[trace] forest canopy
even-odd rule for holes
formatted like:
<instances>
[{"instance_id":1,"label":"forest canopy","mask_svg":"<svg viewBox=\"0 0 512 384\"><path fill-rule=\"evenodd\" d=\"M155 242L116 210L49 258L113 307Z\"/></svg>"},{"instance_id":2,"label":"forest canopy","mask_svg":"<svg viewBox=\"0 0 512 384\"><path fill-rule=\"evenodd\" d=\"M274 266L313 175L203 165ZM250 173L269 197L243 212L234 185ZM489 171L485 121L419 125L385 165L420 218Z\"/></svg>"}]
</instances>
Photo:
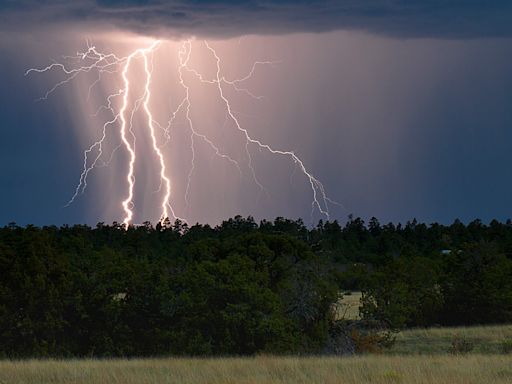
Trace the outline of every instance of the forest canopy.
<instances>
[{"instance_id":1,"label":"forest canopy","mask_svg":"<svg viewBox=\"0 0 512 384\"><path fill-rule=\"evenodd\" d=\"M333 307L345 291L362 290L361 321L375 322L391 330L417 326L503 323L512 321L512 223L474 221L466 225L457 220L452 225L409 223L381 225L374 217L367 223L351 216L343 226L336 221L320 222L313 228L307 228L301 220L278 219L258 222L237 216L216 227L200 225L189 226L182 222L124 227L116 222L111 225L46 227L8 225L0 229L0 355L6 357L73 356L236 355L249 355L259 353L324 353L341 321L333 316Z\"/></svg>"}]
</instances>

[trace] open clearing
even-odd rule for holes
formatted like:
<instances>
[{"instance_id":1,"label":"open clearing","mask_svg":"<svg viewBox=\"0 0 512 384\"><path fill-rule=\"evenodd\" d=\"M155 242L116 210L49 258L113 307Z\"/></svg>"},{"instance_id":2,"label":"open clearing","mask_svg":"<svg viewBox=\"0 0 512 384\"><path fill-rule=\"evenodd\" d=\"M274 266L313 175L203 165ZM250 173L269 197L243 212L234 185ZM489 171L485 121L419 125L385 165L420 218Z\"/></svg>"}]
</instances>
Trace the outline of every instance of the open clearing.
<instances>
[{"instance_id":1,"label":"open clearing","mask_svg":"<svg viewBox=\"0 0 512 384\"><path fill-rule=\"evenodd\" d=\"M0 361L0 383L33 384L76 384L80 383L97 384L174 383L178 384L225 383L343 383L351 384L368 383L382 384L397 383L419 384L428 383L454 384L491 383L499 384L512 382L512 357L504 355L434 356L384 356L370 355L361 357L339 358L330 357L318 358L271 357L208 359L144 359L122 360L12 361Z\"/></svg>"},{"instance_id":2,"label":"open clearing","mask_svg":"<svg viewBox=\"0 0 512 384\"><path fill-rule=\"evenodd\" d=\"M503 343L512 342L512 325L498 325L494 326L456 327L445 327L422 329L416 329L404 330L397 335L395 344L389 349L384 351L385 353L405 355L412 354L447 354L450 348L452 340L456 337L460 337L470 342L474 347L472 353L481 354L497 354L502 353L502 349Z\"/></svg>"},{"instance_id":3,"label":"open clearing","mask_svg":"<svg viewBox=\"0 0 512 384\"><path fill-rule=\"evenodd\" d=\"M397 335L395 344L389 349L382 351L386 354L398 354L402 355L415 354L445 354L449 353L452 341L457 337L463 338L473 345L472 353L489 354L498 354L502 352L502 346L504 342L512 343L512 324L508 325L459 327L438 327L423 329L409 329L402 331ZM359 319L359 312L361 296L361 292L351 292L350 295L344 295L337 305L337 318L351 320Z\"/></svg>"},{"instance_id":4,"label":"open clearing","mask_svg":"<svg viewBox=\"0 0 512 384\"><path fill-rule=\"evenodd\" d=\"M336 305L336 318L339 319L354 320L360 318L359 309L361 305L361 301L362 293L358 291L355 291L348 294L345 293Z\"/></svg>"}]
</instances>

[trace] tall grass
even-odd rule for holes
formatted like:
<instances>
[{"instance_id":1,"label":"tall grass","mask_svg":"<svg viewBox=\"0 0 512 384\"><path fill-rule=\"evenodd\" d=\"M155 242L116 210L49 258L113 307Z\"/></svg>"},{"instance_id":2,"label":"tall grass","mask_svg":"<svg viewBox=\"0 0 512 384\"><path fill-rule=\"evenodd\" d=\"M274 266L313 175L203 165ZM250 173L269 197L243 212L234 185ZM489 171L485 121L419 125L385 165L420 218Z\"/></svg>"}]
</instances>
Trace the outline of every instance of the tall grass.
<instances>
[{"instance_id":1,"label":"tall grass","mask_svg":"<svg viewBox=\"0 0 512 384\"><path fill-rule=\"evenodd\" d=\"M360 357L342 358L327 357L320 358L270 357L207 359L140 359L128 360L8 361L0 362L0 383L33 384L78 384L82 383L95 384L178 383L182 384L221 383L245 384L260 383L341 383L354 384L367 383L382 384L397 383L420 384L426 383L449 384L493 383L497 384L512 383L512 358L506 355L436 356L383 356L369 355Z\"/></svg>"}]
</instances>

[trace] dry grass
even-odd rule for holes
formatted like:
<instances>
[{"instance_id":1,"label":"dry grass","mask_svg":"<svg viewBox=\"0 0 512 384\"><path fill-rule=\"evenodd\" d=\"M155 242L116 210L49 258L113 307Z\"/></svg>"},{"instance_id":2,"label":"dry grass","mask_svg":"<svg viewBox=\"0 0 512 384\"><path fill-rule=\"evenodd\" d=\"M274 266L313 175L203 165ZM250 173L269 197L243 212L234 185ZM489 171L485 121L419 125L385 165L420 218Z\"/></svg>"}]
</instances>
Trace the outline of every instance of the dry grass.
<instances>
[{"instance_id":1,"label":"dry grass","mask_svg":"<svg viewBox=\"0 0 512 384\"><path fill-rule=\"evenodd\" d=\"M497 325L495 326L455 327L445 327L422 329L413 329L400 332L397 336L396 341L392 348L385 352L393 354L439 354L448 353L453 339L457 336L469 341L474 345L473 353L480 354L500 354L503 342L512 340L512 325Z\"/></svg>"},{"instance_id":2,"label":"dry grass","mask_svg":"<svg viewBox=\"0 0 512 384\"><path fill-rule=\"evenodd\" d=\"M359 309L361 305L360 301L362 296L361 292L351 292L351 295L345 295L337 302L335 306L336 314L336 318L338 319L355 320L360 318L359 313Z\"/></svg>"},{"instance_id":3,"label":"dry grass","mask_svg":"<svg viewBox=\"0 0 512 384\"><path fill-rule=\"evenodd\" d=\"M164 383L196 384L235 383L239 384L248 383L345 383L349 384L371 383L378 384L401 383L413 384L434 383L441 384L512 383L512 358L505 355L473 355L464 357L452 356L383 356L369 355L360 357L342 358L327 357L321 358L268 357L211 359L145 359L125 360L11 361L0 362L0 383L4 384L109 384Z\"/></svg>"}]
</instances>

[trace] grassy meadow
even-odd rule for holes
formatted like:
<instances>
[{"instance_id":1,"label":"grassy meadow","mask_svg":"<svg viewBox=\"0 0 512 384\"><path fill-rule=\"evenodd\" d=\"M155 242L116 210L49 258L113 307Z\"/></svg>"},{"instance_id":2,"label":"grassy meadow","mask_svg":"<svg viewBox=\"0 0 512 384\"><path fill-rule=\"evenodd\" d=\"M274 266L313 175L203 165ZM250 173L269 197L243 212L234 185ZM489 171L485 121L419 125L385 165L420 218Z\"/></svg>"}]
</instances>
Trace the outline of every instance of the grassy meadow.
<instances>
[{"instance_id":1,"label":"grassy meadow","mask_svg":"<svg viewBox=\"0 0 512 384\"><path fill-rule=\"evenodd\" d=\"M473 349L470 353L481 354L498 354L503 353L504 344L508 344L512 343L512 325L498 325L494 326L454 327L445 327L422 329L415 329L405 330L399 333L393 346L384 352L387 354L397 354L401 355L416 354L444 354L448 353L454 338L458 337L468 341L473 345Z\"/></svg>"},{"instance_id":2,"label":"grassy meadow","mask_svg":"<svg viewBox=\"0 0 512 384\"><path fill-rule=\"evenodd\" d=\"M196 359L141 359L127 360L7 361L0 362L0 383L36 384L122 384L161 383L200 384L231 383L235 384L264 383L340 383L355 384L366 383L383 384L396 383L419 384L427 383L452 384L492 383L497 384L512 382L512 358L506 355L432 356L385 356L370 355L346 358L327 357L321 358L271 357L262 356L250 358Z\"/></svg>"},{"instance_id":3,"label":"grassy meadow","mask_svg":"<svg viewBox=\"0 0 512 384\"><path fill-rule=\"evenodd\" d=\"M416 354L444 354L449 353L454 338L461 338L472 344L473 348L472 353L487 354L499 354L503 352L503 343L511 343L512 349L512 325L508 325L459 327L444 327L421 329L408 329L401 332L397 335L394 345L391 348L384 351L385 354L403 355ZM361 292L352 292L349 294L345 294L337 304L336 313L338 318L351 319L360 319L359 312Z\"/></svg>"}]
</instances>

